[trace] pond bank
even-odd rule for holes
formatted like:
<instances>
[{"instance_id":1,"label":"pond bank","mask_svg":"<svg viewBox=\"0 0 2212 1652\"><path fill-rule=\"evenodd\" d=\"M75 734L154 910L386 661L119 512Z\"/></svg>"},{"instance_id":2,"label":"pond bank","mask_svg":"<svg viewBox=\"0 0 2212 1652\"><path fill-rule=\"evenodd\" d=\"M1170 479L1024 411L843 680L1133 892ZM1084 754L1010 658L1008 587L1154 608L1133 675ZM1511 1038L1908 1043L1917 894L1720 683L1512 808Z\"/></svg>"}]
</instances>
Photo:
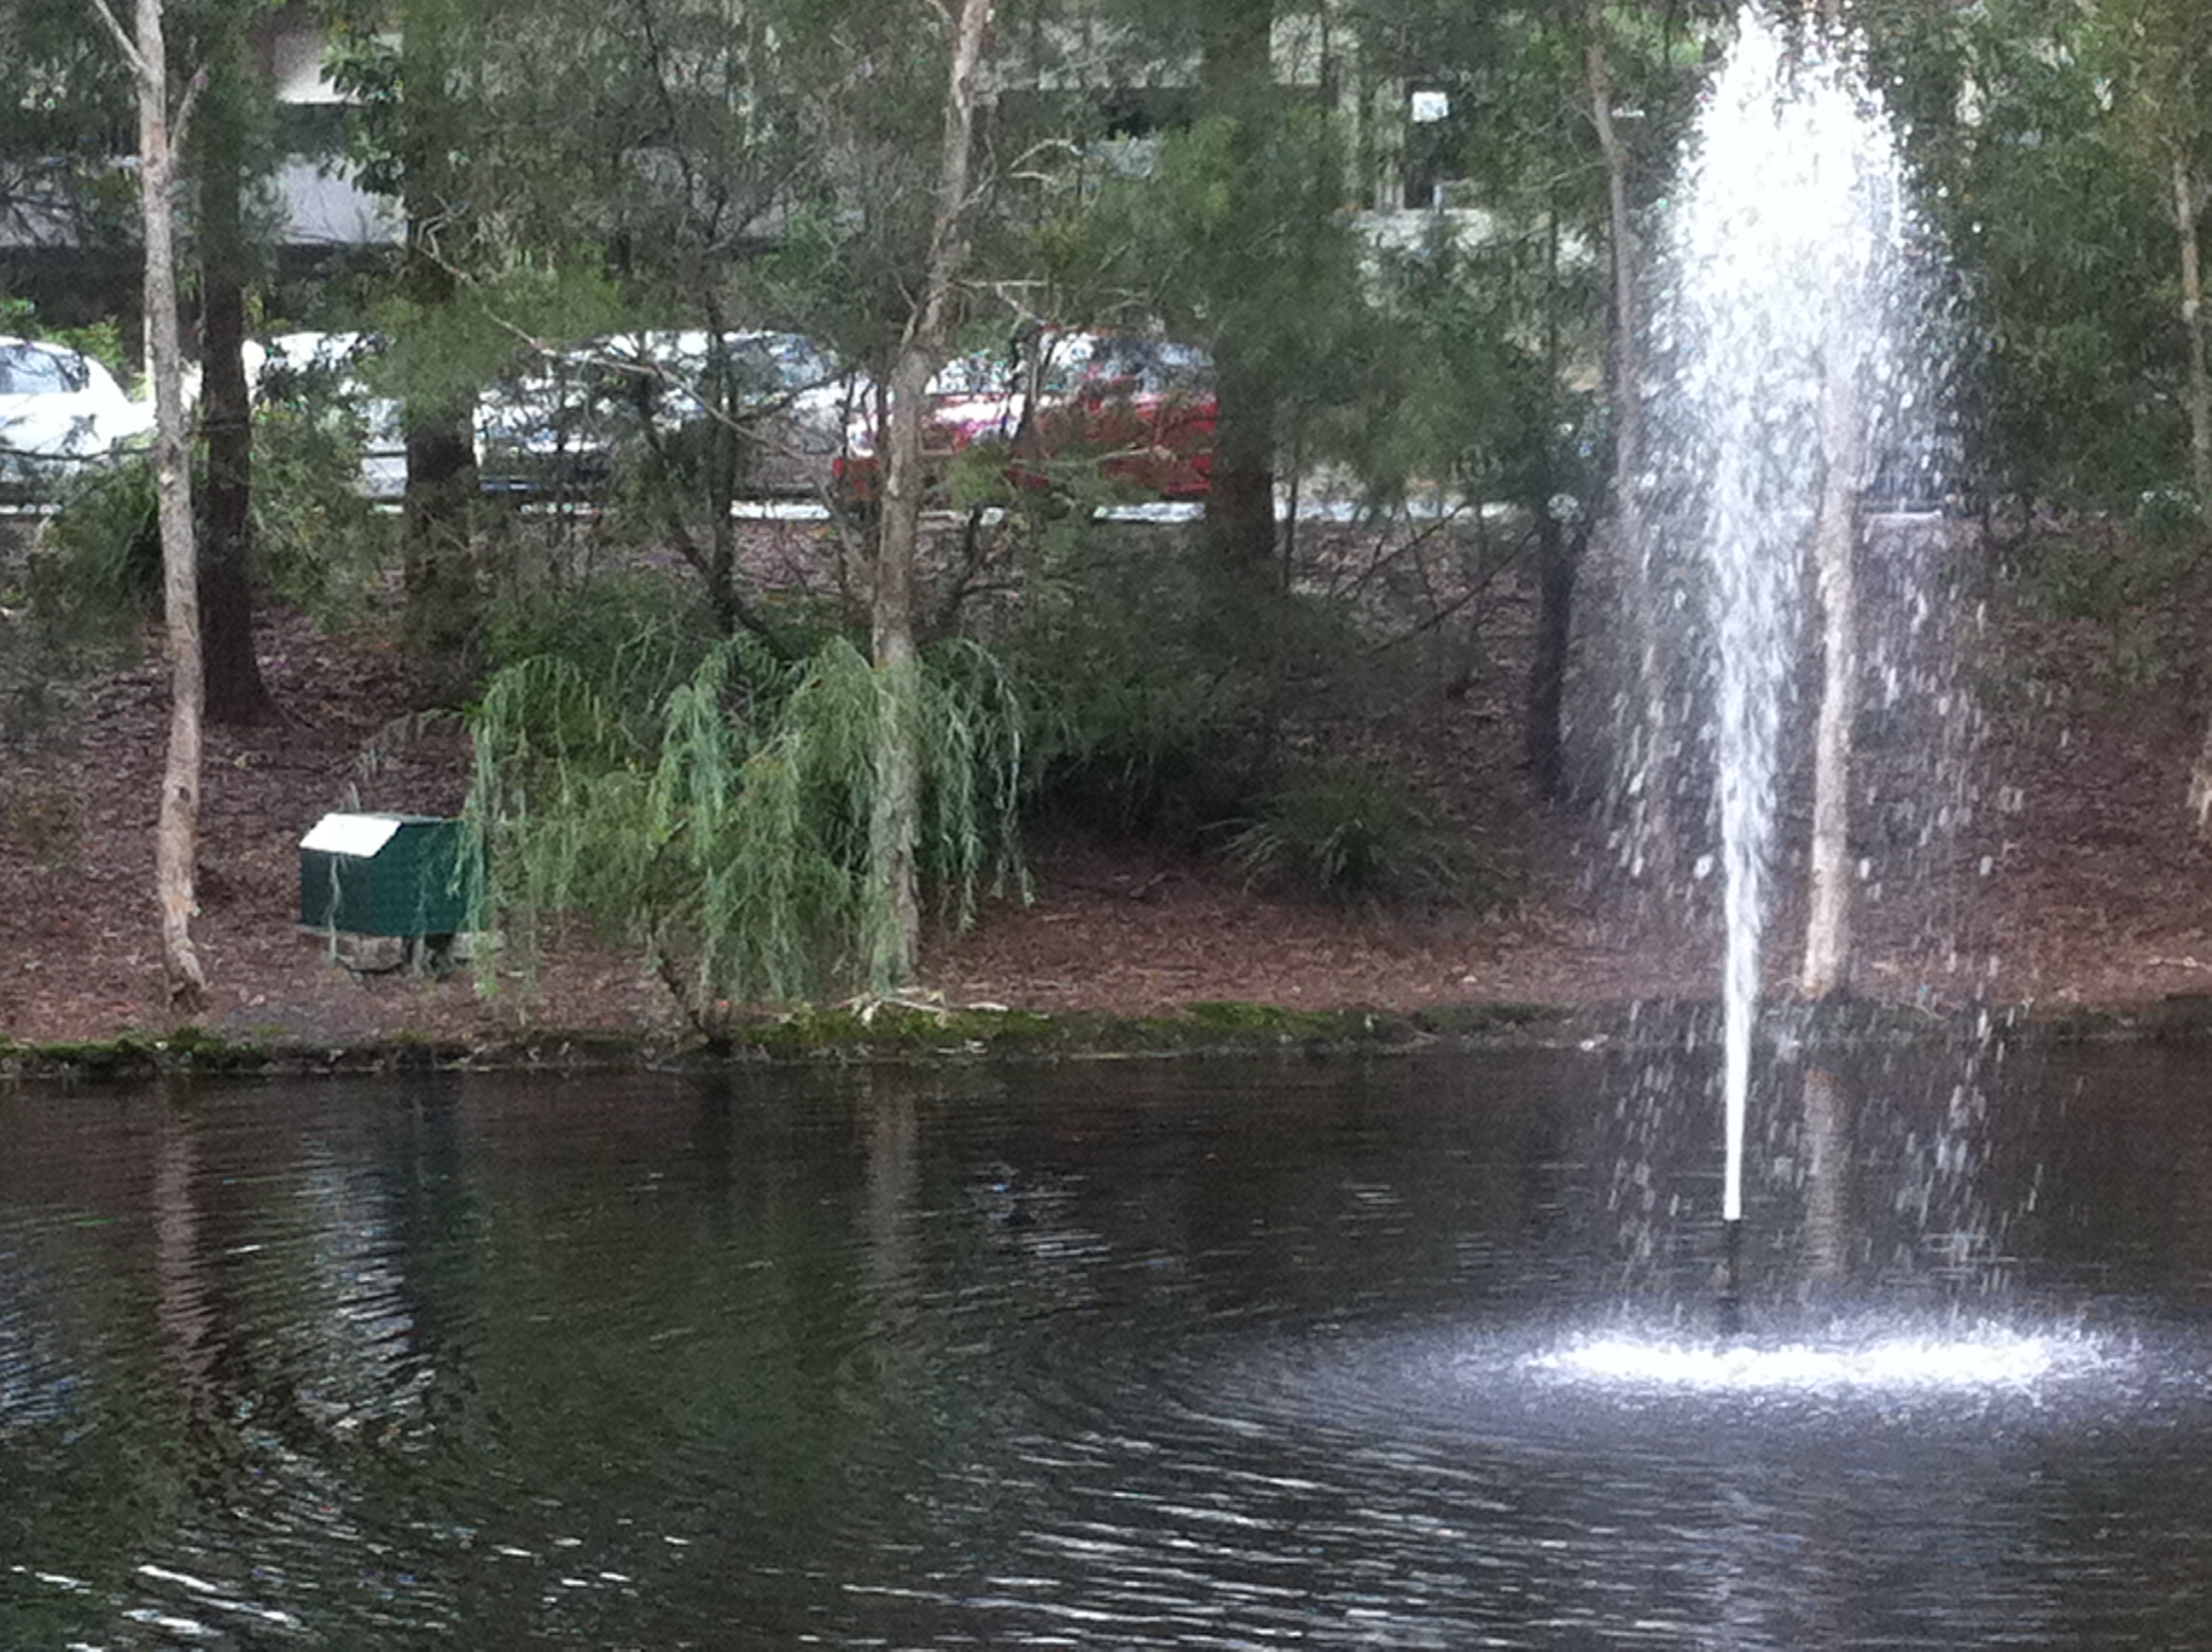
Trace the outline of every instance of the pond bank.
<instances>
[{"instance_id":1,"label":"pond bank","mask_svg":"<svg viewBox=\"0 0 2212 1652\"><path fill-rule=\"evenodd\" d=\"M1432 1049L1672 1048L1709 1043L1718 1038L1719 1005L1693 999L1577 1005L1484 1003L1410 1011L1307 1011L1239 1002L1196 1002L1152 1015L939 1008L915 1003L810 1008L735 1022L725 1036L678 1042L648 1031L548 1029L475 1040L407 1035L334 1042L228 1035L187 1025L166 1033L133 1029L97 1040L19 1042L0 1035L0 1082L135 1080L167 1075L285 1076L421 1071L644 1071L802 1062L1140 1060L1190 1056L1293 1054L1304 1058L1404 1054ZM2212 995L2186 994L2120 1008L1978 1005L1946 1012L1859 999L1826 1005L1778 1005L1765 1016L1762 1035L1786 1050L1985 1039L2030 1048L2126 1042L2192 1042L2212 1038Z\"/></svg>"}]
</instances>

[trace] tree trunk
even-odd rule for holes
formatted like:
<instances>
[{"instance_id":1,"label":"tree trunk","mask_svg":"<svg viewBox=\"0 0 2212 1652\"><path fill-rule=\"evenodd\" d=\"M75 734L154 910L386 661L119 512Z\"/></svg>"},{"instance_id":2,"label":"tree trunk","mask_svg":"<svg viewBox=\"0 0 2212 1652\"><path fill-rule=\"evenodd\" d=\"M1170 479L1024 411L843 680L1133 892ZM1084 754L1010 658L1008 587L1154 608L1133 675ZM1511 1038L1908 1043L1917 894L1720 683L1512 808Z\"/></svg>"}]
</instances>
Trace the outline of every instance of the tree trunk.
<instances>
[{"instance_id":1,"label":"tree trunk","mask_svg":"<svg viewBox=\"0 0 2212 1652\"><path fill-rule=\"evenodd\" d=\"M1568 532L1553 501L1561 490L1555 418L1547 406L1539 429L1531 434L1539 459L1534 499L1539 610L1527 694L1523 750L1540 796L1548 802L1561 801L1567 791L1564 744L1565 689L1571 641L1574 595L1587 531ZM1544 358L1549 383L1555 386L1565 375L1559 326L1561 234L1557 203L1547 216L1547 297L1544 327Z\"/></svg>"},{"instance_id":2,"label":"tree trunk","mask_svg":"<svg viewBox=\"0 0 2212 1652\"><path fill-rule=\"evenodd\" d=\"M1562 730L1566 671L1570 652L1574 588L1577 572L1578 549L1553 510L1547 503L1540 507L1536 525L1539 610L1528 680L1524 753L1540 796L1553 803L1562 799L1567 792Z\"/></svg>"},{"instance_id":3,"label":"tree trunk","mask_svg":"<svg viewBox=\"0 0 2212 1652\"><path fill-rule=\"evenodd\" d=\"M471 415L467 412L425 411L410 406L406 416L404 445L407 474L403 506L403 641L411 658L418 691L429 701L441 704L465 692L474 677L473 651L480 609L472 536L479 484Z\"/></svg>"},{"instance_id":4,"label":"tree trunk","mask_svg":"<svg viewBox=\"0 0 2212 1652\"><path fill-rule=\"evenodd\" d=\"M1610 315L1606 360L1610 451L1609 536L1636 652L1623 701L1633 725L1619 732L1626 750L1614 755L1615 769L1631 774L1639 853L1670 868L1680 859L1680 847L1665 777L1673 771L1677 737L1671 709L1671 671L1662 641L1665 635L1642 482L1646 461L1638 240L1629 203L1629 153L1613 119L1614 88L1607 52L1603 8L1593 1L1585 9L1584 65L1587 93L1607 176Z\"/></svg>"},{"instance_id":5,"label":"tree trunk","mask_svg":"<svg viewBox=\"0 0 2212 1652\"><path fill-rule=\"evenodd\" d=\"M1237 319L1237 301L1232 295L1222 327L1212 343L1216 365L1216 424L1203 527L1205 541L1224 566L1241 575L1263 574L1272 567L1275 545L1275 398L1271 376ZM1272 53L1273 0L1211 0L1214 8L1203 31L1200 75L1202 111L1231 122L1230 153L1235 170L1259 177L1258 161L1275 107ZM1269 210L1250 180L1230 178L1231 244L1255 245L1261 237L1255 220Z\"/></svg>"},{"instance_id":6,"label":"tree trunk","mask_svg":"<svg viewBox=\"0 0 2212 1652\"><path fill-rule=\"evenodd\" d=\"M1638 246L1628 194L1629 157L1613 117L1614 90L1604 42L1602 7L1593 3L1586 15L1585 70L1592 115L1607 174L1610 325L1607 354L1613 477L1613 508L1617 521L1641 538L1641 496L1636 486L1644 459L1644 410L1639 361L1641 318L1638 279Z\"/></svg>"},{"instance_id":7,"label":"tree trunk","mask_svg":"<svg viewBox=\"0 0 2212 1652\"><path fill-rule=\"evenodd\" d=\"M2195 820L2199 839L2212 843L2212 720L2208 720L2206 732L2193 767L2188 793L2187 805Z\"/></svg>"},{"instance_id":8,"label":"tree trunk","mask_svg":"<svg viewBox=\"0 0 2212 1652\"><path fill-rule=\"evenodd\" d=\"M238 725L265 720L276 709L258 667L255 645L251 578L252 424L250 392L243 358L246 311L244 232L240 201L244 165L237 100L243 92L234 66L225 64L217 98L202 121L199 239L202 284L203 431L209 457L201 562L201 623L207 714L216 723Z\"/></svg>"},{"instance_id":9,"label":"tree trunk","mask_svg":"<svg viewBox=\"0 0 2212 1652\"><path fill-rule=\"evenodd\" d=\"M1802 1127L1800 1138L1803 1208L1801 1232L1808 1279L1827 1284L1838 1282L1848 1275L1850 1237L1849 1175L1851 1165L1849 1094L1835 1070L1817 1065L1807 1067L1802 1082Z\"/></svg>"},{"instance_id":10,"label":"tree trunk","mask_svg":"<svg viewBox=\"0 0 2212 1652\"><path fill-rule=\"evenodd\" d=\"M920 928L916 859L921 812L921 668L914 629L915 566L924 487L923 436L928 380L950 353L955 295L967 257L977 73L994 0L961 0L951 46L934 216L920 295L904 329L890 377L883 493L872 591L872 659L878 677L878 714L870 829L870 879L884 906L868 942L870 987L884 993L910 981L916 963Z\"/></svg>"},{"instance_id":11,"label":"tree trunk","mask_svg":"<svg viewBox=\"0 0 2212 1652\"><path fill-rule=\"evenodd\" d=\"M2181 311L2187 342L2187 374L2185 398L2190 431L2191 479L2200 518L2212 526L2212 367L2209 367L2201 258L2200 225L2204 192L2185 153L2177 145L2172 156L2172 182L2181 275Z\"/></svg>"},{"instance_id":12,"label":"tree trunk","mask_svg":"<svg viewBox=\"0 0 2212 1652\"><path fill-rule=\"evenodd\" d=\"M1822 415L1823 477L1814 548L1822 617L1822 683L1815 725L1814 821L1810 849L1810 897L1801 982L1802 994L1816 1000L1848 990L1851 941L1849 825L1852 731L1856 715L1857 665L1856 568L1856 507L1860 453L1857 395L1848 356L1829 361Z\"/></svg>"},{"instance_id":13,"label":"tree trunk","mask_svg":"<svg viewBox=\"0 0 2212 1652\"><path fill-rule=\"evenodd\" d=\"M2172 148L2171 164L2181 280L2181 312L2186 336L2187 365L2185 398L2189 424L2191 483L2200 519L2212 526L2212 366L2208 366L2207 325L2204 312L2200 233L2204 191L2185 151L2178 144ZM2212 721L2209 725L2191 776L2187 799L2201 840L2212 841Z\"/></svg>"},{"instance_id":14,"label":"tree trunk","mask_svg":"<svg viewBox=\"0 0 2212 1652\"><path fill-rule=\"evenodd\" d=\"M1233 334L1217 340L1216 413L1212 465L1205 502L1203 528L1206 543L1224 566L1241 574L1258 575L1273 568L1276 531L1273 397L1263 378L1243 361Z\"/></svg>"},{"instance_id":15,"label":"tree trunk","mask_svg":"<svg viewBox=\"0 0 2212 1652\"><path fill-rule=\"evenodd\" d=\"M403 508L403 641L414 662L418 693L433 704L451 701L471 686L480 610L474 539L480 489L470 405L427 404L410 398L404 412L407 475ZM452 304L458 282L438 243L465 238L453 221L466 209L455 207L448 156L453 115L443 86L455 53L441 6L411 4L405 9L402 75L404 93L402 198L407 225L403 284L411 302L426 309Z\"/></svg>"},{"instance_id":16,"label":"tree trunk","mask_svg":"<svg viewBox=\"0 0 2212 1652\"><path fill-rule=\"evenodd\" d=\"M190 1016L204 1007L206 981L191 934L202 757L203 677L194 529L186 451L173 243L175 158L167 110L166 51L161 0L137 0L135 35L125 41L137 82L148 366L155 392L156 426L154 446L163 571L165 628L171 683L171 716L155 838L155 881L166 989L171 1011Z\"/></svg>"}]
</instances>

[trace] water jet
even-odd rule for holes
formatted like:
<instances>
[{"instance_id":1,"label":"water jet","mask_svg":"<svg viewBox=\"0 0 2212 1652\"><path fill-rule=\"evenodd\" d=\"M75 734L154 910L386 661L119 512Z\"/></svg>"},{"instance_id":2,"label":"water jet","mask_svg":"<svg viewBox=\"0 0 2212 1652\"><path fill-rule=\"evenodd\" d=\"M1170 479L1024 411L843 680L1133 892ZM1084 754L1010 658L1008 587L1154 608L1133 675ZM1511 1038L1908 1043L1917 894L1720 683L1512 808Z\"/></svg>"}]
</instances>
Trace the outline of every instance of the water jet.
<instances>
[{"instance_id":1,"label":"water jet","mask_svg":"<svg viewBox=\"0 0 2212 1652\"><path fill-rule=\"evenodd\" d=\"M1831 21L1777 24L1751 5L1704 105L1675 198L1667 205L1649 340L1653 465L1626 485L1646 495L1629 517L1647 525L1640 577L1692 617L1673 680L1644 685L1649 707L1688 697L1701 708L1701 729L1669 752L1649 737L1629 743L1646 771L1626 776L1624 796L1665 799L1672 819L1697 817L1674 792L1706 787L1720 890L1723 1132L1722 1319L1731 1334L1740 1309L1746 1133L1769 937L1782 863L1801 876L1805 929L1796 992L1814 1002L1842 996L1854 978L1854 904L1874 862L1854 850L1855 731L1879 665L1887 701L1914 691L1888 664L1900 644L1876 640L1864 585L1871 560L1911 560L1905 542L1873 543L1863 505L1871 478L1932 462L1931 424L1944 372L1931 338L1927 234L1912 210L1897 136L1846 34ZM1802 846L1783 842L1788 815L1810 815ZM1648 728L1667 729L1675 719L1655 708ZM1667 861L1639 847L1638 863Z\"/></svg>"}]
</instances>

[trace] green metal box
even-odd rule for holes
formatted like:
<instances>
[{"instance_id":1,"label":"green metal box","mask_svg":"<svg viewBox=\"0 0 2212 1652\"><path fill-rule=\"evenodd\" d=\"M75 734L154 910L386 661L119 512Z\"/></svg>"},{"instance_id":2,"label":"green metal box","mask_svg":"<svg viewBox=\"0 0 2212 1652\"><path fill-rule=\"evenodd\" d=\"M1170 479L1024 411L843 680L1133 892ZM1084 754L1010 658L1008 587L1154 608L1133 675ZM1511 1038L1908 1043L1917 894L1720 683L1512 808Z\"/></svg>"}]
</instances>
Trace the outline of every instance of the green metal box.
<instances>
[{"instance_id":1,"label":"green metal box","mask_svg":"<svg viewBox=\"0 0 2212 1652\"><path fill-rule=\"evenodd\" d=\"M452 935L471 928L481 866L461 820L380 813L333 813L323 817L300 843L301 922L310 927L359 935L410 938Z\"/></svg>"}]
</instances>

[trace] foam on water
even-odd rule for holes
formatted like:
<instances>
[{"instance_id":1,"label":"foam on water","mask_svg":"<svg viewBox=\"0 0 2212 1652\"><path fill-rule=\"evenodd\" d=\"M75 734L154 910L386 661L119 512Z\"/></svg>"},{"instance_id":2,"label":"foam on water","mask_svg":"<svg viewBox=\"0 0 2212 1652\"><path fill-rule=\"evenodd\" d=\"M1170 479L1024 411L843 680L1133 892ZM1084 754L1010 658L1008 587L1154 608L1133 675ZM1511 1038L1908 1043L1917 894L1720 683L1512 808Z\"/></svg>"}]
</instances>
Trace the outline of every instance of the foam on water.
<instances>
[{"instance_id":1,"label":"foam on water","mask_svg":"<svg viewBox=\"0 0 2212 1652\"><path fill-rule=\"evenodd\" d=\"M1530 1357L1527 1368L1534 1374L1578 1382L1646 1389L1812 1394L1871 1391L1885 1394L2030 1388L2045 1382L2110 1370L2118 1357L2095 1338L2076 1333L2031 1333L1990 1325L1959 1335L1893 1334L1856 1340L1726 1344L1625 1337L1594 1337Z\"/></svg>"}]
</instances>

